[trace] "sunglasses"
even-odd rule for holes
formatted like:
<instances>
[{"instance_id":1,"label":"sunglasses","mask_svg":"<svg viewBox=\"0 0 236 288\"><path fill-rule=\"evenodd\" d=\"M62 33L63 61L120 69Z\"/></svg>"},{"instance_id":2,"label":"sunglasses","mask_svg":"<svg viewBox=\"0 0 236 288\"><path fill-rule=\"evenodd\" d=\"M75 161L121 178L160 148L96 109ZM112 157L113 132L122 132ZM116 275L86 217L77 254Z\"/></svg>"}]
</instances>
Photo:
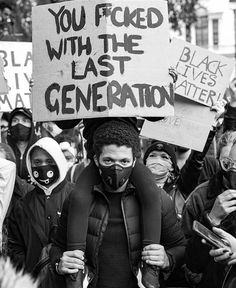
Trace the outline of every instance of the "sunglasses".
<instances>
[{"instance_id":1,"label":"sunglasses","mask_svg":"<svg viewBox=\"0 0 236 288\"><path fill-rule=\"evenodd\" d=\"M223 157L225 158L220 159L220 163L223 170L227 171L234 170L236 171L236 161L235 161L228 157Z\"/></svg>"}]
</instances>

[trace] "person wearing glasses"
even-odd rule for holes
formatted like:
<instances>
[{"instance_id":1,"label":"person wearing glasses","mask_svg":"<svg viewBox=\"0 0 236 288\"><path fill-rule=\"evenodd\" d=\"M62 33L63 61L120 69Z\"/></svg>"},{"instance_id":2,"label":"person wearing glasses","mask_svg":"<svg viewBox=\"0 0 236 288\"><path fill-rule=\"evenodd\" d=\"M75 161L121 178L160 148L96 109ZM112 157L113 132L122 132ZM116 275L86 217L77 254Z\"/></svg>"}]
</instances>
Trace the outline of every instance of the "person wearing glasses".
<instances>
[{"instance_id":1,"label":"person wearing glasses","mask_svg":"<svg viewBox=\"0 0 236 288\"><path fill-rule=\"evenodd\" d=\"M217 288L222 286L227 270L224 265L222 265L214 261L214 258L209 255L210 247L202 243L201 238L195 235L192 229L193 220L197 220L210 229L214 227L219 227L235 237L236 237L236 155L236 132L228 131L221 136L219 143L219 155L220 170L208 181L198 186L192 193L187 200L183 212L182 223L182 227L188 242L186 250L186 267L193 273L198 273L198 287L201 288L205 287L212 288Z\"/></svg>"}]
</instances>

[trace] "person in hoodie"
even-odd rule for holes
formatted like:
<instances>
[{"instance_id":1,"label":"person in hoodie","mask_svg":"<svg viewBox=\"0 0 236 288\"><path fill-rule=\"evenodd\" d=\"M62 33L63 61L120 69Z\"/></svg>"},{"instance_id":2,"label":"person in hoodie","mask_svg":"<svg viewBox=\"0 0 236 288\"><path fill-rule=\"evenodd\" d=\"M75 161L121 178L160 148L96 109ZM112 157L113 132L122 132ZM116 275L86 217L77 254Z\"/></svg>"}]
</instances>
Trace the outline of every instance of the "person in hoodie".
<instances>
[{"instance_id":1,"label":"person in hoodie","mask_svg":"<svg viewBox=\"0 0 236 288\"><path fill-rule=\"evenodd\" d=\"M14 152L16 159L17 175L23 179L29 182L29 174L26 165L26 155L31 145L33 145L37 140L34 129L31 112L25 108L15 108L11 113L9 119L9 127L8 131L7 140L8 144L10 145Z\"/></svg>"},{"instance_id":2,"label":"person in hoodie","mask_svg":"<svg viewBox=\"0 0 236 288\"><path fill-rule=\"evenodd\" d=\"M66 160L60 147L56 141L48 137L44 137L37 141L28 151L26 157L26 162L28 170L32 180L35 184L35 189L26 195L13 207L8 220L8 253L13 263L19 268L24 268L28 273L33 273L34 268L38 261L41 253L42 248L50 242L50 238L55 230L61 213L64 201L73 189L73 185L65 180L67 169L67 165Z\"/></svg>"}]
</instances>

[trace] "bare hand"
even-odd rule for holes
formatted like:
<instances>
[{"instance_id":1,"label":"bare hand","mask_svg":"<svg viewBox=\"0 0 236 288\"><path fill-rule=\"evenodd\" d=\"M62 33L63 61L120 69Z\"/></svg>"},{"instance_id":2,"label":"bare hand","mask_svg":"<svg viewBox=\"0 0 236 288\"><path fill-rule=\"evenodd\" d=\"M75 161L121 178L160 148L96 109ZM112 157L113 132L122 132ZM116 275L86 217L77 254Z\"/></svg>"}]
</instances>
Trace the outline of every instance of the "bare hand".
<instances>
[{"instance_id":1,"label":"bare hand","mask_svg":"<svg viewBox=\"0 0 236 288\"><path fill-rule=\"evenodd\" d=\"M223 117L221 117L225 111L226 100L223 99L217 102L213 105L211 105L213 106L209 109L216 112L214 119L213 127L217 127L221 125L223 121Z\"/></svg>"},{"instance_id":2,"label":"bare hand","mask_svg":"<svg viewBox=\"0 0 236 288\"><path fill-rule=\"evenodd\" d=\"M75 250L73 251L68 251L64 252L62 257L61 258L58 266L58 270L59 274L70 274L77 273L79 269L84 270L84 259L83 252L79 250Z\"/></svg>"},{"instance_id":3,"label":"bare hand","mask_svg":"<svg viewBox=\"0 0 236 288\"><path fill-rule=\"evenodd\" d=\"M229 245L228 249L220 248L222 249L213 249L210 251L210 255L215 258L213 259L217 262L225 263L229 265L235 265L236 263L236 238L232 236L232 235L221 229L214 227L213 230L216 233L229 244Z\"/></svg>"},{"instance_id":4,"label":"bare hand","mask_svg":"<svg viewBox=\"0 0 236 288\"><path fill-rule=\"evenodd\" d=\"M142 260L144 261L148 264L157 266L162 269L168 269L170 265L168 256L167 255L163 246L158 244L153 244L146 246L142 252Z\"/></svg>"},{"instance_id":5,"label":"bare hand","mask_svg":"<svg viewBox=\"0 0 236 288\"><path fill-rule=\"evenodd\" d=\"M222 220L226 218L229 214L236 210L236 190L230 189L228 189L218 196L215 201L211 211L209 214L210 218L215 222L220 224Z\"/></svg>"}]
</instances>

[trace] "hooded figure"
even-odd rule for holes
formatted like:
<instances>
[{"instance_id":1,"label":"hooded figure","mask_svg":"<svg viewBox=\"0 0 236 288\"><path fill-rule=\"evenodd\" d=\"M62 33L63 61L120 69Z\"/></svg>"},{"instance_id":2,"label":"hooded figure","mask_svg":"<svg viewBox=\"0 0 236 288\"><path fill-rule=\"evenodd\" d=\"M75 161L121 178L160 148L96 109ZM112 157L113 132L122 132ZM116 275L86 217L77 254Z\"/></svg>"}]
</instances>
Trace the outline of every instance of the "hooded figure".
<instances>
[{"instance_id":1,"label":"hooded figure","mask_svg":"<svg viewBox=\"0 0 236 288\"><path fill-rule=\"evenodd\" d=\"M11 113L9 119L9 126L7 138L7 141L13 150L16 158L17 174L19 176L23 179L29 181L28 171L26 165L26 155L29 147L37 141L37 138L34 129L31 112L25 108L15 108Z\"/></svg>"},{"instance_id":2,"label":"hooded figure","mask_svg":"<svg viewBox=\"0 0 236 288\"><path fill-rule=\"evenodd\" d=\"M26 163L31 179L35 184L35 189L20 200L18 202L12 210L9 217L9 235L8 246L9 254L14 264L21 268L24 267L27 272L32 272L39 259L42 248L50 242L50 238L52 234L57 226L59 217L60 217L64 201L73 189L73 185L65 180L67 169L67 165L66 160L57 142L51 138L46 137L37 141L29 150L26 157Z\"/></svg>"}]
</instances>

